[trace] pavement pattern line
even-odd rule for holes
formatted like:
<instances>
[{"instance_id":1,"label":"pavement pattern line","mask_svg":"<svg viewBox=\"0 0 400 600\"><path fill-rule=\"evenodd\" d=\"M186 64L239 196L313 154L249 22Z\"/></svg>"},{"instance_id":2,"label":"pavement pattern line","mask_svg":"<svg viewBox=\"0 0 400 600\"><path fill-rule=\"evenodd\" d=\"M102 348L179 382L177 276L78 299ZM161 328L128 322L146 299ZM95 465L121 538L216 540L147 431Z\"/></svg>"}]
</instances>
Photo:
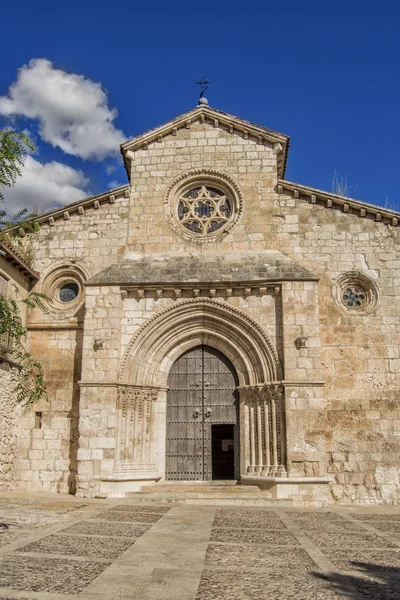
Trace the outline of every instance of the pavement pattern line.
<instances>
[{"instance_id":1,"label":"pavement pattern line","mask_svg":"<svg viewBox=\"0 0 400 600\"><path fill-rule=\"evenodd\" d=\"M134 545L129 548L117 559L78 596L82 600L164 600L194 600L202 572L215 511L215 506L200 507L189 505L173 505L173 508L139 538Z\"/></svg>"},{"instance_id":2,"label":"pavement pattern line","mask_svg":"<svg viewBox=\"0 0 400 600\"><path fill-rule=\"evenodd\" d=\"M338 510L338 514L350 522L355 523L368 532L372 533L381 537L387 540L396 547L400 547L400 539L388 533L382 531L372 526L370 521L368 522L362 521L343 511ZM390 516L389 512L386 516ZM389 522L391 520L388 518Z\"/></svg>"},{"instance_id":3,"label":"pavement pattern line","mask_svg":"<svg viewBox=\"0 0 400 600\"><path fill-rule=\"evenodd\" d=\"M355 588L349 584L347 580L329 559L303 530L299 528L290 516L290 512L276 511L276 513L286 526L291 533L295 536L299 543L309 555L326 577L335 586L335 591L348 600L365 600L365 596L359 594ZM336 582L340 582L341 590L337 589Z\"/></svg>"},{"instance_id":4,"label":"pavement pattern line","mask_svg":"<svg viewBox=\"0 0 400 600\"><path fill-rule=\"evenodd\" d=\"M400 509L332 507L327 509L232 507L214 505L162 504L136 504L127 499L101 501L94 504L77 499L41 501L27 495L16 503L0 494L0 512L11 504L10 515L15 509L15 530L24 522L29 529L17 531L30 536L8 543L5 533L0 558L0 600L285 600L400 600ZM79 502L81 511L66 510ZM19 577L21 586L14 585ZM50 514L47 522L44 513ZM59 513L62 520L56 523Z\"/></svg>"}]
</instances>

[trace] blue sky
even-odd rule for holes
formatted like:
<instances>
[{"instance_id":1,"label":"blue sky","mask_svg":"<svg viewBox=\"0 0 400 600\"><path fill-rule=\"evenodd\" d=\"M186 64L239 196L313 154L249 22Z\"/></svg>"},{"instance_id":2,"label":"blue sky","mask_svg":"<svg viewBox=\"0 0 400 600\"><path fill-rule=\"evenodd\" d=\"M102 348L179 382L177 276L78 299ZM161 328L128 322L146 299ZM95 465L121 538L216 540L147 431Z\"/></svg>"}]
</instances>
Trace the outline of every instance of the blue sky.
<instances>
[{"instance_id":1,"label":"blue sky","mask_svg":"<svg viewBox=\"0 0 400 600\"><path fill-rule=\"evenodd\" d=\"M335 170L349 181L354 198L400 210L397 182L398 177L400 10L394 4L359 2L284 2L167 1L101 3L93 1L60 3L22 0L2 6L2 35L0 41L0 124L30 131L36 138L37 150L22 181L5 196L9 208L35 204L47 210L54 205L77 200L79 195L103 192L109 185L127 182L118 154L119 140L145 131L195 107L197 100L197 79L204 75L212 82L207 94L211 106L292 136L286 179L330 191Z\"/></svg>"}]
</instances>

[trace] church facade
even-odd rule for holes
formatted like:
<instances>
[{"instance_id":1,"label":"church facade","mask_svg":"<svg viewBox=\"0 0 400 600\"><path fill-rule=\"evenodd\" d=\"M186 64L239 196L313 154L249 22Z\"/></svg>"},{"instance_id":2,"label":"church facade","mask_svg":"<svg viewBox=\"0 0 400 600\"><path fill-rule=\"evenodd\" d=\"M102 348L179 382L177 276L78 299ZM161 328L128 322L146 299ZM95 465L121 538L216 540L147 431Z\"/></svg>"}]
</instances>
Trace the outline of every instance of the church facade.
<instances>
[{"instance_id":1,"label":"church facade","mask_svg":"<svg viewBox=\"0 0 400 600\"><path fill-rule=\"evenodd\" d=\"M292 500L296 505L357 504L398 504L400 499L399 464L400 416L399 213L287 181L284 174L290 139L286 136L203 105L184 115L121 145L128 178L127 185L39 216L41 227L36 245L36 265L41 277L35 288L53 299L47 315L33 309L28 322L30 349L45 368L49 399L18 419L13 476L14 488L76 493L80 496L121 497L142 487L172 481L236 480L271 492L272 497Z\"/></svg>"}]
</instances>

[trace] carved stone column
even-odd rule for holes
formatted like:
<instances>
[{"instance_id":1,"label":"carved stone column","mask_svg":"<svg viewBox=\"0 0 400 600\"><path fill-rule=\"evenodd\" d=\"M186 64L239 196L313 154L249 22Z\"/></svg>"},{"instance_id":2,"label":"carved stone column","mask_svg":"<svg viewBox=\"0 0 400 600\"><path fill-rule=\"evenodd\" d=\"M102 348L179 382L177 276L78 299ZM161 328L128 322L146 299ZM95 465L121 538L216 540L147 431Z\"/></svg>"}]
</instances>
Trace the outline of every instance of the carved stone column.
<instances>
[{"instance_id":1,"label":"carved stone column","mask_svg":"<svg viewBox=\"0 0 400 600\"><path fill-rule=\"evenodd\" d=\"M154 428L153 405L158 396L158 389L129 386L120 386L118 390L116 444L116 461L114 473L128 479L150 479L159 477L154 458Z\"/></svg>"},{"instance_id":2,"label":"carved stone column","mask_svg":"<svg viewBox=\"0 0 400 600\"><path fill-rule=\"evenodd\" d=\"M251 386L240 389L240 401L243 406L241 413L245 415L245 422L241 423L242 431L242 441L241 448L245 454L243 463L247 474L282 477L287 475L285 466L286 458L284 405L284 395L283 386L276 384L267 384L262 386Z\"/></svg>"}]
</instances>

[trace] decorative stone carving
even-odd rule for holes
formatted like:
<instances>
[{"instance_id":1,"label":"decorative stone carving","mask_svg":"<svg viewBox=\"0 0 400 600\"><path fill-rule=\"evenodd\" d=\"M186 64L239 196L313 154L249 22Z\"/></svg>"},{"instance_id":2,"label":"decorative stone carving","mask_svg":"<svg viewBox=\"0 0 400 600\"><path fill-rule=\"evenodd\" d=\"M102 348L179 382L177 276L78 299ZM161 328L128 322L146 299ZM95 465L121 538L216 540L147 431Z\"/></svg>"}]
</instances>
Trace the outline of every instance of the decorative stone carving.
<instances>
[{"instance_id":1,"label":"decorative stone carving","mask_svg":"<svg viewBox=\"0 0 400 600\"><path fill-rule=\"evenodd\" d=\"M236 181L229 175L221 171L213 169L195 169L182 174L176 178L168 189L164 202L164 208L170 224L176 232L193 241L205 242L214 240L222 233L227 233L241 220L244 210L243 194Z\"/></svg>"},{"instance_id":2,"label":"decorative stone carving","mask_svg":"<svg viewBox=\"0 0 400 600\"><path fill-rule=\"evenodd\" d=\"M379 300L379 290L377 284L371 277L364 273L357 271L350 271L341 274L336 280L333 286L333 295L338 305L349 314L367 314L375 310Z\"/></svg>"},{"instance_id":3,"label":"decorative stone carving","mask_svg":"<svg viewBox=\"0 0 400 600\"><path fill-rule=\"evenodd\" d=\"M260 381L278 381L282 379L280 361L275 347L261 326L244 312L224 302L211 298L195 298L177 301L175 305L162 309L147 320L137 331L127 346L121 361L119 381L124 382L134 381L145 386L164 386L163 372L158 367L170 349L179 346L181 339L187 340L189 335L199 335L218 336L215 341L223 343L226 353L228 345L241 350L237 357L239 362L240 355L248 357L244 385L253 385Z\"/></svg>"},{"instance_id":4,"label":"decorative stone carving","mask_svg":"<svg viewBox=\"0 0 400 600\"><path fill-rule=\"evenodd\" d=\"M288 475L285 468L286 454L284 412L284 394L283 387L279 384L267 384L245 387L240 389L240 400L244 413L242 420L244 427L243 437L246 469L248 474L283 477Z\"/></svg>"},{"instance_id":5,"label":"decorative stone carving","mask_svg":"<svg viewBox=\"0 0 400 600\"><path fill-rule=\"evenodd\" d=\"M119 386L118 391L116 442L116 461L114 473L133 479L157 478L158 474L152 453L153 444L153 404L158 398L158 389L129 386Z\"/></svg>"}]
</instances>

